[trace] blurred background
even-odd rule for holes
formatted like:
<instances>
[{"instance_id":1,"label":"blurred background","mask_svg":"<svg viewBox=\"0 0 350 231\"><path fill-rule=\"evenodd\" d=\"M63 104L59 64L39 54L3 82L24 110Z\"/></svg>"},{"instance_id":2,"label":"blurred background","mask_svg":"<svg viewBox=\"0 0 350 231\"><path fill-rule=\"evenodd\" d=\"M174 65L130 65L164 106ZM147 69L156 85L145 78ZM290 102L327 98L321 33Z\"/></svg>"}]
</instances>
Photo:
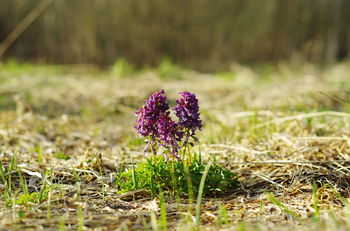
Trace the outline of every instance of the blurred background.
<instances>
[{"instance_id":1,"label":"blurred background","mask_svg":"<svg viewBox=\"0 0 350 231\"><path fill-rule=\"evenodd\" d=\"M233 63L253 64L290 61L326 63L332 63L346 59L349 55L350 43L350 0L271 0L267 1L255 0L180 0L174 1L160 0L43 0L51 3L40 9L41 0L0 0L0 44L15 27L31 12L37 12L37 16L8 48L1 58L3 60L12 59L54 64L85 64L110 65L122 58L140 68L157 65L166 58L179 65L201 71L215 71L227 68Z\"/></svg>"}]
</instances>

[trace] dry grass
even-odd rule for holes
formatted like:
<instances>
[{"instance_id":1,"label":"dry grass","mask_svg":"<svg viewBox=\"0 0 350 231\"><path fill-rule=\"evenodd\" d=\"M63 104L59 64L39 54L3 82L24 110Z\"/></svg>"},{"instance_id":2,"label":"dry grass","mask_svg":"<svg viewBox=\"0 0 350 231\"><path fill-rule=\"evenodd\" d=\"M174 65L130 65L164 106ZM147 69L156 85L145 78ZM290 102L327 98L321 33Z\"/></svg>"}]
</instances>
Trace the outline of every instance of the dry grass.
<instances>
[{"instance_id":1,"label":"dry grass","mask_svg":"<svg viewBox=\"0 0 350 231\"><path fill-rule=\"evenodd\" d=\"M194 91L199 97L203 119L205 126L200 135L201 148L206 159L213 153L219 162L229 167L240 176L240 188L219 198L205 198L202 205L202 230L267 230L271 229L278 230L346 230L350 227L349 208L345 206L350 195L349 157L350 153L350 64L344 63L322 69L309 65L293 69L287 66L279 66L267 76L248 68L235 65L231 73L213 75L184 71L184 78L176 80L161 79L152 71L142 72L128 78L116 78L105 73L91 71L86 72L76 68L50 68L44 67L10 70L4 66L0 71L0 160L6 171L9 167L13 154L17 153L17 167L10 173L15 188L11 189L13 205L5 206L5 196L6 185L0 180L0 217L0 229L56 230L61 229L125 230L156 229L157 222L152 217L152 212L160 215L159 200L152 200L148 191L138 191L119 195L113 183L117 168L122 161L139 160L145 157L142 152L144 144L136 135L133 129L134 117L133 113L150 93L162 88L168 92L173 103L179 90ZM194 213L189 213L187 201L176 201L169 198L166 202L169 229L196 229ZM21 204L19 199L23 193L18 172L21 172L27 183L30 192L40 191L44 184L48 188L44 200ZM219 214L222 206L226 208L228 224L220 224L224 216ZM289 208L274 204L267 191L271 193ZM315 196L318 205L320 219L315 221ZM313 187L313 181L317 186L317 191Z\"/></svg>"}]
</instances>

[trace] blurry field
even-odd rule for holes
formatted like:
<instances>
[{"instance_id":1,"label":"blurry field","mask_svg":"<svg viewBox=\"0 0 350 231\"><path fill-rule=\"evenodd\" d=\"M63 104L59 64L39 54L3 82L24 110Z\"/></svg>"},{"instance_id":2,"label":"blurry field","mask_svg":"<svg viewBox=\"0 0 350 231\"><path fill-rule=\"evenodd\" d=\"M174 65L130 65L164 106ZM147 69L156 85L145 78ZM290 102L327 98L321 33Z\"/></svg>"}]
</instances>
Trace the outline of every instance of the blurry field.
<instances>
[{"instance_id":1,"label":"blurry field","mask_svg":"<svg viewBox=\"0 0 350 231\"><path fill-rule=\"evenodd\" d=\"M240 177L240 188L217 198L204 198L201 207L201 230L210 230L346 230L350 230L350 174L350 63L319 67L315 65L263 65L250 68L234 64L230 71L213 74L205 74L179 68L166 60L158 68L136 71L121 60L109 71L101 71L93 67L42 66L13 63L0 64L0 160L4 170L0 184L0 229L53 230L73 229L78 230L160 230L162 226L159 199L152 200L148 191L140 191L118 194L114 181L118 167L122 162L140 161L150 153L143 154L144 142L138 138L134 129L135 112L149 95L160 89L164 89L174 105L179 91L187 90L198 95L204 127L199 133L200 147L205 158L215 155L218 162L232 169ZM177 201L169 197L165 202L168 230L196 230L195 211L189 211L187 201Z\"/></svg>"}]
</instances>

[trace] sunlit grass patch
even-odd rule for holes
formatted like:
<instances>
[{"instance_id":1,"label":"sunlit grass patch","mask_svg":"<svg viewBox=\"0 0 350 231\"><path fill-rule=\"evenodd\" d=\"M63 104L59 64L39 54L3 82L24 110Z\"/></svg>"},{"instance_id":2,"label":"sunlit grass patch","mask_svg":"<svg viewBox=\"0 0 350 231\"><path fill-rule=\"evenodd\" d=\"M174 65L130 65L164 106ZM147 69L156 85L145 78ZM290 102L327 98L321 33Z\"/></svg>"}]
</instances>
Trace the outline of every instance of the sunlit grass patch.
<instances>
[{"instance_id":1,"label":"sunlit grass patch","mask_svg":"<svg viewBox=\"0 0 350 231\"><path fill-rule=\"evenodd\" d=\"M176 196L189 196L189 193L197 197L199 190L200 181L205 169L206 163L196 159L189 163L176 161L172 160L166 161L164 157L155 157L139 163L133 164L127 168L122 166L117 175L116 184L121 193L134 190L142 189L146 189L152 192L153 195L156 195L159 187L165 194ZM203 190L203 196L217 196L222 195L225 193L232 192L238 187L238 180L235 174L229 170L217 164L213 164L209 169Z\"/></svg>"}]
</instances>

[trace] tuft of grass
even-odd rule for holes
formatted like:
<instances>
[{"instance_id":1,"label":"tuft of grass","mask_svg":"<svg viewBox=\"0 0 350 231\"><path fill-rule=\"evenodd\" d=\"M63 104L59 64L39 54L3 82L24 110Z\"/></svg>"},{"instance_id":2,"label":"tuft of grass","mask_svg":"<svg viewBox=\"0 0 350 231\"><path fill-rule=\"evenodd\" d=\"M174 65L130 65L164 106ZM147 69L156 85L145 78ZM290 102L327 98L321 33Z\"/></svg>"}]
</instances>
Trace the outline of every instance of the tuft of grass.
<instances>
[{"instance_id":1,"label":"tuft of grass","mask_svg":"<svg viewBox=\"0 0 350 231\"><path fill-rule=\"evenodd\" d=\"M3 195L5 199L6 203L7 206L11 198L11 192L8 185L8 181L6 175L5 176L5 171L2 165L1 160L0 163L0 174L2 181L3 182L5 191Z\"/></svg>"},{"instance_id":2,"label":"tuft of grass","mask_svg":"<svg viewBox=\"0 0 350 231\"><path fill-rule=\"evenodd\" d=\"M1 178L4 184L5 190L4 196L5 198L5 202L6 206L11 206L14 201L14 198L12 194L12 171L15 167L16 166L16 162L17 150L13 155L11 159L11 161L6 175L5 170L3 167L0 160L0 172Z\"/></svg>"},{"instance_id":3,"label":"tuft of grass","mask_svg":"<svg viewBox=\"0 0 350 231\"><path fill-rule=\"evenodd\" d=\"M123 193L129 191L141 189L145 189L150 190L153 195L155 186L159 187L166 193L173 195L179 194L182 196L193 196L188 194L198 195L200 191L200 185L203 175L206 170L206 164L198 160L194 160L186 166L186 162L175 161L171 160L166 161L164 157L158 156L136 164L132 164L130 168L121 167L117 176L116 184L119 190L119 193ZM206 183L203 187L203 196L214 196L237 188L237 184L238 180L235 174L229 170L217 164L214 164L210 166ZM189 189L190 187L194 189Z\"/></svg>"},{"instance_id":4,"label":"tuft of grass","mask_svg":"<svg viewBox=\"0 0 350 231\"><path fill-rule=\"evenodd\" d=\"M218 218L220 226L221 225L225 225L229 224L228 216L227 211L227 209L225 205L220 205L219 208L219 213Z\"/></svg>"},{"instance_id":5,"label":"tuft of grass","mask_svg":"<svg viewBox=\"0 0 350 231\"><path fill-rule=\"evenodd\" d=\"M16 204L22 204L23 202L27 207L30 200L33 201L33 195L29 194L27 182L26 181L22 174L21 170L17 165L17 173L19 177L20 183L22 190L22 195L20 195L19 202L17 199Z\"/></svg>"},{"instance_id":6,"label":"tuft of grass","mask_svg":"<svg viewBox=\"0 0 350 231\"><path fill-rule=\"evenodd\" d=\"M3 195L5 202L6 206L24 205L30 208L30 204L34 203L39 204L48 198L49 193L52 188L52 184L49 186L47 182L48 171L46 171L42 180L40 190L37 192L30 192L27 182L22 173L21 167L17 166L16 160L17 152L15 152L12 157L9 167L6 174L3 166L0 161L0 175L2 180L4 184L5 191ZM22 190L18 190L14 185L12 181L12 171L15 170L18 176L20 188ZM52 178L51 181L52 183Z\"/></svg>"},{"instance_id":7,"label":"tuft of grass","mask_svg":"<svg viewBox=\"0 0 350 231\"><path fill-rule=\"evenodd\" d=\"M49 172L50 171L46 170L43 177L40 189L38 193L37 202L38 203L40 204L41 203L48 198L49 190L51 190L51 187L47 184L47 180L49 173Z\"/></svg>"},{"instance_id":8,"label":"tuft of grass","mask_svg":"<svg viewBox=\"0 0 350 231\"><path fill-rule=\"evenodd\" d=\"M62 152L55 152L54 157L58 159L66 160L70 159L69 156Z\"/></svg>"},{"instance_id":9,"label":"tuft of grass","mask_svg":"<svg viewBox=\"0 0 350 231\"><path fill-rule=\"evenodd\" d=\"M173 63L169 58L162 59L162 60L157 68L157 72L160 77L166 79L179 79L182 77L181 68Z\"/></svg>"},{"instance_id":10,"label":"tuft of grass","mask_svg":"<svg viewBox=\"0 0 350 231\"><path fill-rule=\"evenodd\" d=\"M135 71L135 67L131 64L125 59L124 58L120 58L114 63L111 70L111 74L120 78L128 77L128 76L132 75Z\"/></svg>"}]
</instances>

